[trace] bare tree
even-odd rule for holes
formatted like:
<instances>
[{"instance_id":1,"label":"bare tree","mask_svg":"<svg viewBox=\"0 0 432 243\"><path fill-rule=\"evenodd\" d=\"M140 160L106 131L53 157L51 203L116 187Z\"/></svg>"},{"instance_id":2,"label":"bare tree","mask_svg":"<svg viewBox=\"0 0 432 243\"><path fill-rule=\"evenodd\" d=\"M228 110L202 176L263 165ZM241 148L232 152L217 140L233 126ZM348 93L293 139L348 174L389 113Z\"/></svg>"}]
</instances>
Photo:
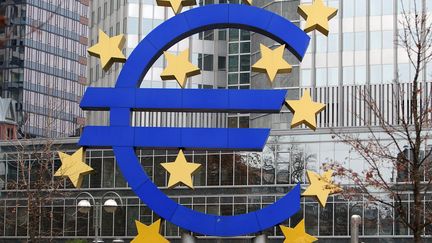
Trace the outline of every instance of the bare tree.
<instances>
[{"instance_id":1,"label":"bare tree","mask_svg":"<svg viewBox=\"0 0 432 243\"><path fill-rule=\"evenodd\" d=\"M17 198L17 207L25 208L26 213L20 214L16 213L17 221L21 223L16 227L26 233L29 242L34 243L52 241L53 237L63 233L63 228L55 226L61 222L55 222L59 217L53 209L57 199L66 197L66 193L63 189L65 185L63 179L52 177L55 170L55 159L52 140L44 139L42 143L36 145L29 142L16 141L16 152L10 154L8 160L9 166L15 166L18 173L16 179L8 181L7 186L9 190L7 197L12 198ZM15 218L7 218L6 221L11 220L15 221Z\"/></svg>"},{"instance_id":2,"label":"bare tree","mask_svg":"<svg viewBox=\"0 0 432 243\"><path fill-rule=\"evenodd\" d=\"M362 99L369 114L367 117L359 117L368 129L367 137L334 131L335 136L348 146L366 162L366 169L362 171L355 171L347 167L339 161L329 166L337 170L338 175L346 178L353 183L353 187L345 189L345 195L352 196L363 194L367 198L369 203L381 203L387 207L392 208L396 216L395 220L400 222L411 230L416 243L423 242L422 236L426 227L432 224L432 207L425 205L426 194L432 192L431 187L432 180L431 167L431 149L427 147L431 129L431 85L425 81L425 68L432 56L432 43L431 26L424 2L422 8L417 5L417 1L410 1L413 6L409 9L402 4L402 11L399 23L401 27L398 37L397 45L405 51L408 57L412 72L412 76L408 83L403 84L398 78L392 85L393 89L393 98L384 101L382 97L375 98L369 85L363 92L355 94L358 98ZM384 102L397 112L390 114L382 108ZM411 195L412 203L406 203L406 193ZM393 170L397 175L389 176L388 170Z\"/></svg>"}]
</instances>

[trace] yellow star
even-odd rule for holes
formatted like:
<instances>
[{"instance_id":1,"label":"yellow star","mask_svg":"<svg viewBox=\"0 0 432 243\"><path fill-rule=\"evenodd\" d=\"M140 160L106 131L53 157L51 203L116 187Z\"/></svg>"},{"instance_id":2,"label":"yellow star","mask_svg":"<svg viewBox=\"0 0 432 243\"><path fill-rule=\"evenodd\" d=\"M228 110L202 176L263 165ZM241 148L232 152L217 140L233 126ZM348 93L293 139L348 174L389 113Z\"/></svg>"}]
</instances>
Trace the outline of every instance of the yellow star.
<instances>
[{"instance_id":1,"label":"yellow star","mask_svg":"<svg viewBox=\"0 0 432 243\"><path fill-rule=\"evenodd\" d=\"M294 113L291 124L291 128L296 127L302 124L304 124L313 130L316 130L316 117L319 113L325 109L325 104L319 103L312 100L309 90L306 90L303 96L300 100L286 100L287 107Z\"/></svg>"},{"instance_id":2,"label":"yellow star","mask_svg":"<svg viewBox=\"0 0 432 243\"><path fill-rule=\"evenodd\" d=\"M253 0L243 0L243 3L248 5L252 5L253 4Z\"/></svg>"},{"instance_id":3,"label":"yellow star","mask_svg":"<svg viewBox=\"0 0 432 243\"><path fill-rule=\"evenodd\" d=\"M169 241L164 238L160 233L160 227L161 221L160 219L155 222L149 226L146 225L136 220L135 222L138 233L138 235L130 242L133 243L169 243Z\"/></svg>"},{"instance_id":4,"label":"yellow star","mask_svg":"<svg viewBox=\"0 0 432 243\"><path fill-rule=\"evenodd\" d=\"M82 183L83 177L93 172L94 170L84 162L84 150L85 149L81 148L71 155L66 154L61 152L58 152L62 165L56 172L53 176L62 177L68 177L73 184L76 188L80 188Z\"/></svg>"},{"instance_id":5,"label":"yellow star","mask_svg":"<svg viewBox=\"0 0 432 243\"><path fill-rule=\"evenodd\" d=\"M252 67L252 71L263 73L267 73L267 75L271 82L273 82L275 78L278 73L289 73L292 71L292 67L289 63L284 60L283 56L285 48L285 44L273 50L267 47L260 43L261 55L262 55L261 59L256 62Z\"/></svg>"},{"instance_id":6,"label":"yellow star","mask_svg":"<svg viewBox=\"0 0 432 243\"><path fill-rule=\"evenodd\" d=\"M326 36L328 36L329 32L329 20L336 16L338 10L335 8L328 7L324 5L323 0L314 0L312 5L300 5L298 8L298 12L306 21L306 26L304 31L309 32L315 30L317 30Z\"/></svg>"},{"instance_id":7,"label":"yellow star","mask_svg":"<svg viewBox=\"0 0 432 243\"><path fill-rule=\"evenodd\" d=\"M101 30L99 30L99 42L91 47L87 50L90 55L100 58L102 67L105 71L110 68L113 62L125 62L126 58L122 52L125 42L125 37L123 34L112 37L110 37Z\"/></svg>"},{"instance_id":8,"label":"yellow star","mask_svg":"<svg viewBox=\"0 0 432 243\"><path fill-rule=\"evenodd\" d=\"M190 188L193 189L192 175L200 168L201 164L191 163L187 162L182 150L180 150L178 156L174 162L160 163L170 174L168 185L169 188L173 188L180 183L184 184Z\"/></svg>"},{"instance_id":9,"label":"yellow star","mask_svg":"<svg viewBox=\"0 0 432 243\"><path fill-rule=\"evenodd\" d=\"M284 243L311 243L317 241L318 239L310 235L305 232L305 226L304 219L303 219L294 227L296 228L285 227L287 226L280 225L280 227L285 237Z\"/></svg>"},{"instance_id":10,"label":"yellow star","mask_svg":"<svg viewBox=\"0 0 432 243\"><path fill-rule=\"evenodd\" d=\"M196 5L196 1L194 0L156 0L158 6L171 7L175 14L176 14L180 13L183 7L188 6L192 6Z\"/></svg>"},{"instance_id":11,"label":"yellow star","mask_svg":"<svg viewBox=\"0 0 432 243\"><path fill-rule=\"evenodd\" d=\"M310 185L305 191L302 195L310 197L316 197L322 207L325 207L327 202L328 196L342 191L343 190L334 184L332 179L333 171L328 169L322 176L316 173L311 171L307 171L307 175Z\"/></svg>"},{"instance_id":12,"label":"yellow star","mask_svg":"<svg viewBox=\"0 0 432 243\"><path fill-rule=\"evenodd\" d=\"M189 61L189 48L181 53L177 56L167 52L163 52L167 60L167 67L163 71L161 75L162 80L177 80L178 84L183 88L185 87L186 81L187 78L196 75L200 74L200 69L194 65Z\"/></svg>"}]
</instances>

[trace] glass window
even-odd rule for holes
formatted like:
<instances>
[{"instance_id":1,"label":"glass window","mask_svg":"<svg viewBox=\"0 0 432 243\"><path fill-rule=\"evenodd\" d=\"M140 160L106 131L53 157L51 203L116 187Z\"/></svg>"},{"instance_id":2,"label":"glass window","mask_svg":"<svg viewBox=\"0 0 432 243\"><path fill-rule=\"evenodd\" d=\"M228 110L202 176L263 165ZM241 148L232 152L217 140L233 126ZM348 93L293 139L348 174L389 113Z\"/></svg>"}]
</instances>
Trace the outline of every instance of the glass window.
<instances>
[{"instance_id":1,"label":"glass window","mask_svg":"<svg viewBox=\"0 0 432 243\"><path fill-rule=\"evenodd\" d=\"M373 16L379 16L381 15L382 5L382 1L380 0L373 0L371 1L370 2L370 15ZM391 5L393 4L388 1L385 3Z\"/></svg>"},{"instance_id":2,"label":"glass window","mask_svg":"<svg viewBox=\"0 0 432 243\"><path fill-rule=\"evenodd\" d=\"M213 55L205 54L204 57L203 70L208 71L213 71Z\"/></svg>"},{"instance_id":3,"label":"glass window","mask_svg":"<svg viewBox=\"0 0 432 243\"><path fill-rule=\"evenodd\" d=\"M219 154L210 154L212 155L208 155L207 170L207 185L219 185L219 169L220 167Z\"/></svg>"},{"instance_id":4,"label":"glass window","mask_svg":"<svg viewBox=\"0 0 432 243\"><path fill-rule=\"evenodd\" d=\"M346 51L353 51L354 49L354 34L351 32L347 33L344 33L343 36L343 49Z\"/></svg>"},{"instance_id":5,"label":"glass window","mask_svg":"<svg viewBox=\"0 0 432 243\"><path fill-rule=\"evenodd\" d=\"M218 56L218 70L221 71L225 71L226 69L226 57L224 56Z\"/></svg>"},{"instance_id":6,"label":"glass window","mask_svg":"<svg viewBox=\"0 0 432 243\"><path fill-rule=\"evenodd\" d=\"M394 78L394 70L393 65L389 64L390 65L383 65L382 68L383 68L382 77L383 77L382 80L384 83L392 83Z\"/></svg>"},{"instance_id":7,"label":"glass window","mask_svg":"<svg viewBox=\"0 0 432 243\"><path fill-rule=\"evenodd\" d=\"M229 54L235 54L239 53L239 44L237 43L230 43L229 46Z\"/></svg>"},{"instance_id":8,"label":"glass window","mask_svg":"<svg viewBox=\"0 0 432 243\"><path fill-rule=\"evenodd\" d=\"M311 77L311 70L309 69L304 69L302 70L301 71L301 83L303 87L307 87L312 86Z\"/></svg>"},{"instance_id":9,"label":"glass window","mask_svg":"<svg viewBox=\"0 0 432 243\"><path fill-rule=\"evenodd\" d=\"M364 212L364 220L363 218L364 226L364 234L367 235L376 235L378 232L377 225L378 227L378 211L377 206L372 204L365 207Z\"/></svg>"},{"instance_id":10,"label":"glass window","mask_svg":"<svg viewBox=\"0 0 432 243\"><path fill-rule=\"evenodd\" d=\"M241 30L240 35L240 40L244 41L245 40L250 40L250 32L246 30Z\"/></svg>"},{"instance_id":11,"label":"glass window","mask_svg":"<svg viewBox=\"0 0 432 243\"><path fill-rule=\"evenodd\" d=\"M134 17L130 17L128 18L127 19L127 30L128 34L138 34L139 27L138 22L138 18Z\"/></svg>"},{"instance_id":12,"label":"glass window","mask_svg":"<svg viewBox=\"0 0 432 243\"><path fill-rule=\"evenodd\" d=\"M243 55L241 56L240 57L240 71L250 71L250 55Z\"/></svg>"},{"instance_id":13,"label":"glass window","mask_svg":"<svg viewBox=\"0 0 432 243\"><path fill-rule=\"evenodd\" d=\"M343 83L349 85L355 84L354 83L354 70L352 66L348 67L344 67L343 70Z\"/></svg>"},{"instance_id":14,"label":"glass window","mask_svg":"<svg viewBox=\"0 0 432 243\"><path fill-rule=\"evenodd\" d=\"M238 128L238 117L228 117L228 127L231 128Z\"/></svg>"},{"instance_id":15,"label":"glass window","mask_svg":"<svg viewBox=\"0 0 432 243\"><path fill-rule=\"evenodd\" d=\"M385 4L382 5L382 9L383 11L382 10L383 15L393 15L394 8L393 3L392 1L385 1Z\"/></svg>"},{"instance_id":16,"label":"glass window","mask_svg":"<svg viewBox=\"0 0 432 243\"><path fill-rule=\"evenodd\" d=\"M229 29L229 41L238 41L239 39L239 30L237 29Z\"/></svg>"},{"instance_id":17,"label":"glass window","mask_svg":"<svg viewBox=\"0 0 432 243\"><path fill-rule=\"evenodd\" d=\"M355 73L355 84L359 85L366 84L366 66L356 66Z\"/></svg>"},{"instance_id":18,"label":"glass window","mask_svg":"<svg viewBox=\"0 0 432 243\"><path fill-rule=\"evenodd\" d=\"M378 50L376 49L381 49L382 44L381 31L374 31L370 33L370 45L371 49Z\"/></svg>"},{"instance_id":19,"label":"glass window","mask_svg":"<svg viewBox=\"0 0 432 243\"><path fill-rule=\"evenodd\" d=\"M319 86L326 86L327 84L327 68L317 68L316 71L316 85Z\"/></svg>"},{"instance_id":20,"label":"glass window","mask_svg":"<svg viewBox=\"0 0 432 243\"><path fill-rule=\"evenodd\" d=\"M229 56L228 61L228 68L230 72L237 72L238 70L239 61L239 57L237 56Z\"/></svg>"},{"instance_id":21,"label":"glass window","mask_svg":"<svg viewBox=\"0 0 432 243\"><path fill-rule=\"evenodd\" d=\"M366 33L364 32L356 32L355 35L355 50L357 51L361 51L366 50Z\"/></svg>"},{"instance_id":22,"label":"glass window","mask_svg":"<svg viewBox=\"0 0 432 243\"><path fill-rule=\"evenodd\" d=\"M238 84L238 74L236 73L232 73L234 74L228 74L228 84Z\"/></svg>"},{"instance_id":23,"label":"glass window","mask_svg":"<svg viewBox=\"0 0 432 243\"><path fill-rule=\"evenodd\" d=\"M382 32L383 36L383 49L391 49L395 46L394 45L393 31L384 31Z\"/></svg>"},{"instance_id":24,"label":"glass window","mask_svg":"<svg viewBox=\"0 0 432 243\"><path fill-rule=\"evenodd\" d=\"M240 76L240 84L249 84L250 82L250 73L241 73Z\"/></svg>"},{"instance_id":25,"label":"glass window","mask_svg":"<svg viewBox=\"0 0 432 243\"><path fill-rule=\"evenodd\" d=\"M370 69L370 80L371 84L378 84L382 83L381 70L381 65L372 65Z\"/></svg>"},{"instance_id":26,"label":"glass window","mask_svg":"<svg viewBox=\"0 0 432 243\"><path fill-rule=\"evenodd\" d=\"M205 31L204 34L204 40L214 40L214 30L207 30L209 31Z\"/></svg>"},{"instance_id":27,"label":"glass window","mask_svg":"<svg viewBox=\"0 0 432 243\"><path fill-rule=\"evenodd\" d=\"M338 75L338 68L328 68L328 85L338 85L339 82L337 81L339 80Z\"/></svg>"},{"instance_id":28,"label":"glass window","mask_svg":"<svg viewBox=\"0 0 432 243\"><path fill-rule=\"evenodd\" d=\"M233 155L231 154L222 154L221 157L221 185L233 185Z\"/></svg>"},{"instance_id":29,"label":"glass window","mask_svg":"<svg viewBox=\"0 0 432 243\"><path fill-rule=\"evenodd\" d=\"M319 216L320 224L319 231L320 235L327 236L333 235L333 222L334 224L333 215L333 203L330 202L329 204L328 202L325 208L320 208L320 218ZM332 198L329 198L329 202L331 199Z\"/></svg>"},{"instance_id":30,"label":"glass window","mask_svg":"<svg viewBox=\"0 0 432 243\"><path fill-rule=\"evenodd\" d=\"M348 235L348 207L346 203L335 203L334 205L335 211L334 234L337 235Z\"/></svg>"},{"instance_id":31,"label":"glass window","mask_svg":"<svg viewBox=\"0 0 432 243\"><path fill-rule=\"evenodd\" d=\"M339 34L330 34L328 38L328 43L331 43L326 47L328 48L328 52L336 52L338 51L339 39Z\"/></svg>"},{"instance_id":32,"label":"glass window","mask_svg":"<svg viewBox=\"0 0 432 243\"><path fill-rule=\"evenodd\" d=\"M352 2L355 2L355 10L356 16L365 16L366 14L366 0L356 0ZM346 2L345 0L344 4ZM374 1L376 0L372 0Z\"/></svg>"},{"instance_id":33,"label":"glass window","mask_svg":"<svg viewBox=\"0 0 432 243\"><path fill-rule=\"evenodd\" d=\"M350 0L344 0L343 3L343 17L346 18L353 17L354 15L354 1Z\"/></svg>"},{"instance_id":34,"label":"glass window","mask_svg":"<svg viewBox=\"0 0 432 243\"><path fill-rule=\"evenodd\" d=\"M247 172L248 158L247 154L241 155L243 154L235 154L234 158L235 170L235 175L234 177L236 186L237 185L247 185ZM241 118L243 117L240 117L240 127L241 125Z\"/></svg>"},{"instance_id":35,"label":"glass window","mask_svg":"<svg viewBox=\"0 0 432 243\"><path fill-rule=\"evenodd\" d=\"M249 128L249 117L240 117L239 120L239 128Z\"/></svg>"},{"instance_id":36,"label":"glass window","mask_svg":"<svg viewBox=\"0 0 432 243\"><path fill-rule=\"evenodd\" d=\"M244 42L240 44L240 52L243 53L250 53L250 42Z\"/></svg>"},{"instance_id":37,"label":"glass window","mask_svg":"<svg viewBox=\"0 0 432 243\"><path fill-rule=\"evenodd\" d=\"M327 37L322 35L317 35L316 38L316 51L319 53L327 52Z\"/></svg>"},{"instance_id":38,"label":"glass window","mask_svg":"<svg viewBox=\"0 0 432 243\"><path fill-rule=\"evenodd\" d=\"M406 82L410 81L410 75L409 68L409 64L399 64L398 69L399 81L402 82Z\"/></svg>"},{"instance_id":39,"label":"glass window","mask_svg":"<svg viewBox=\"0 0 432 243\"><path fill-rule=\"evenodd\" d=\"M226 39L226 34L227 36L226 32L227 32L224 28L223 30L219 30L218 40L222 40L225 41Z\"/></svg>"}]
</instances>

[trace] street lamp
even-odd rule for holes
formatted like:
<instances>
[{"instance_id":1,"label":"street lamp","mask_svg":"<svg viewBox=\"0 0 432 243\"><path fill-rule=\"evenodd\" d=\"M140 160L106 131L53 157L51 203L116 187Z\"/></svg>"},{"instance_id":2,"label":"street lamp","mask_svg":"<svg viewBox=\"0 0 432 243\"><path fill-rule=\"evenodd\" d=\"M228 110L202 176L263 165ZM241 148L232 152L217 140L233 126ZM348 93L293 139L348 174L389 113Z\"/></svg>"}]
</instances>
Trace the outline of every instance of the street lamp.
<instances>
[{"instance_id":1,"label":"street lamp","mask_svg":"<svg viewBox=\"0 0 432 243\"><path fill-rule=\"evenodd\" d=\"M92 194L85 192L80 193L76 196L75 201L79 198L84 195L91 199L91 201L84 199L80 200L77 204L77 210L81 213L89 213L92 207L94 207L94 220L95 234L95 238L93 242L98 243L103 243L104 241L99 238L99 233L101 226L101 219L102 215L101 208L103 208L106 212L110 213L114 213L118 207L123 205L123 201L119 194L113 191L109 191L102 195L100 201L95 200ZM121 205L118 205L117 201L111 198L113 195L117 198ZM112 195L110 199L104 200L110 195ZM116 242L121 242L120 240Z\"/></svg>"}]
</instances>

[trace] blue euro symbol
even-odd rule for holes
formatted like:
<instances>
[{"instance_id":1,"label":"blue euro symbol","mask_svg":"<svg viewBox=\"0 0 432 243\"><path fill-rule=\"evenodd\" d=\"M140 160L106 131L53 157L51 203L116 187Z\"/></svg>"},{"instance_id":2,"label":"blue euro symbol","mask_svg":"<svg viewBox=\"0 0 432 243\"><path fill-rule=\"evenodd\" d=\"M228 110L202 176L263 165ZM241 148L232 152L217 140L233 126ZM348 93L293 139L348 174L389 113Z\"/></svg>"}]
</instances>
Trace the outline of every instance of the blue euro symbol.
<instances>
[{"instance_id":1,"label":"blue euro symbol","mask_svg":"<svg viewBox=\"0 0 432 243\"><path fill-rule=\"evenodd\" d=\"M152 111L183 111L269 113L279 113L284 103L287 90L214 90L180 89L139 89L141 81L153 64L163 52L176 43L185 38L201 31L222 28L236 28L250 30L267 36L284 45L301 61L311 39L298 27L286 19L269 11L252 6L228 4L219 4L195 8L175 16L161 24L145 37L133 51L124 66L118 78L115 88L88 88L81 103L82 108L88 110L110 110L110 127L94 126L85 127L79 145L87 147L112 147L120 169L132 190L159 216L180 227L193 232L210 236L237 236L256 233L277 225L286 220L300 210L300 185L296 186L282 198L271 205L257 211L239 215L229 216L210 215L192 210L173 201L158 189L144 171L135 153L135 148L161 149L178 148L188 149L247 150L262 151L269 135L270 129L190 128L135 127L131 127L131 112L135 110Z\"/></svg>"}]
</instances>

